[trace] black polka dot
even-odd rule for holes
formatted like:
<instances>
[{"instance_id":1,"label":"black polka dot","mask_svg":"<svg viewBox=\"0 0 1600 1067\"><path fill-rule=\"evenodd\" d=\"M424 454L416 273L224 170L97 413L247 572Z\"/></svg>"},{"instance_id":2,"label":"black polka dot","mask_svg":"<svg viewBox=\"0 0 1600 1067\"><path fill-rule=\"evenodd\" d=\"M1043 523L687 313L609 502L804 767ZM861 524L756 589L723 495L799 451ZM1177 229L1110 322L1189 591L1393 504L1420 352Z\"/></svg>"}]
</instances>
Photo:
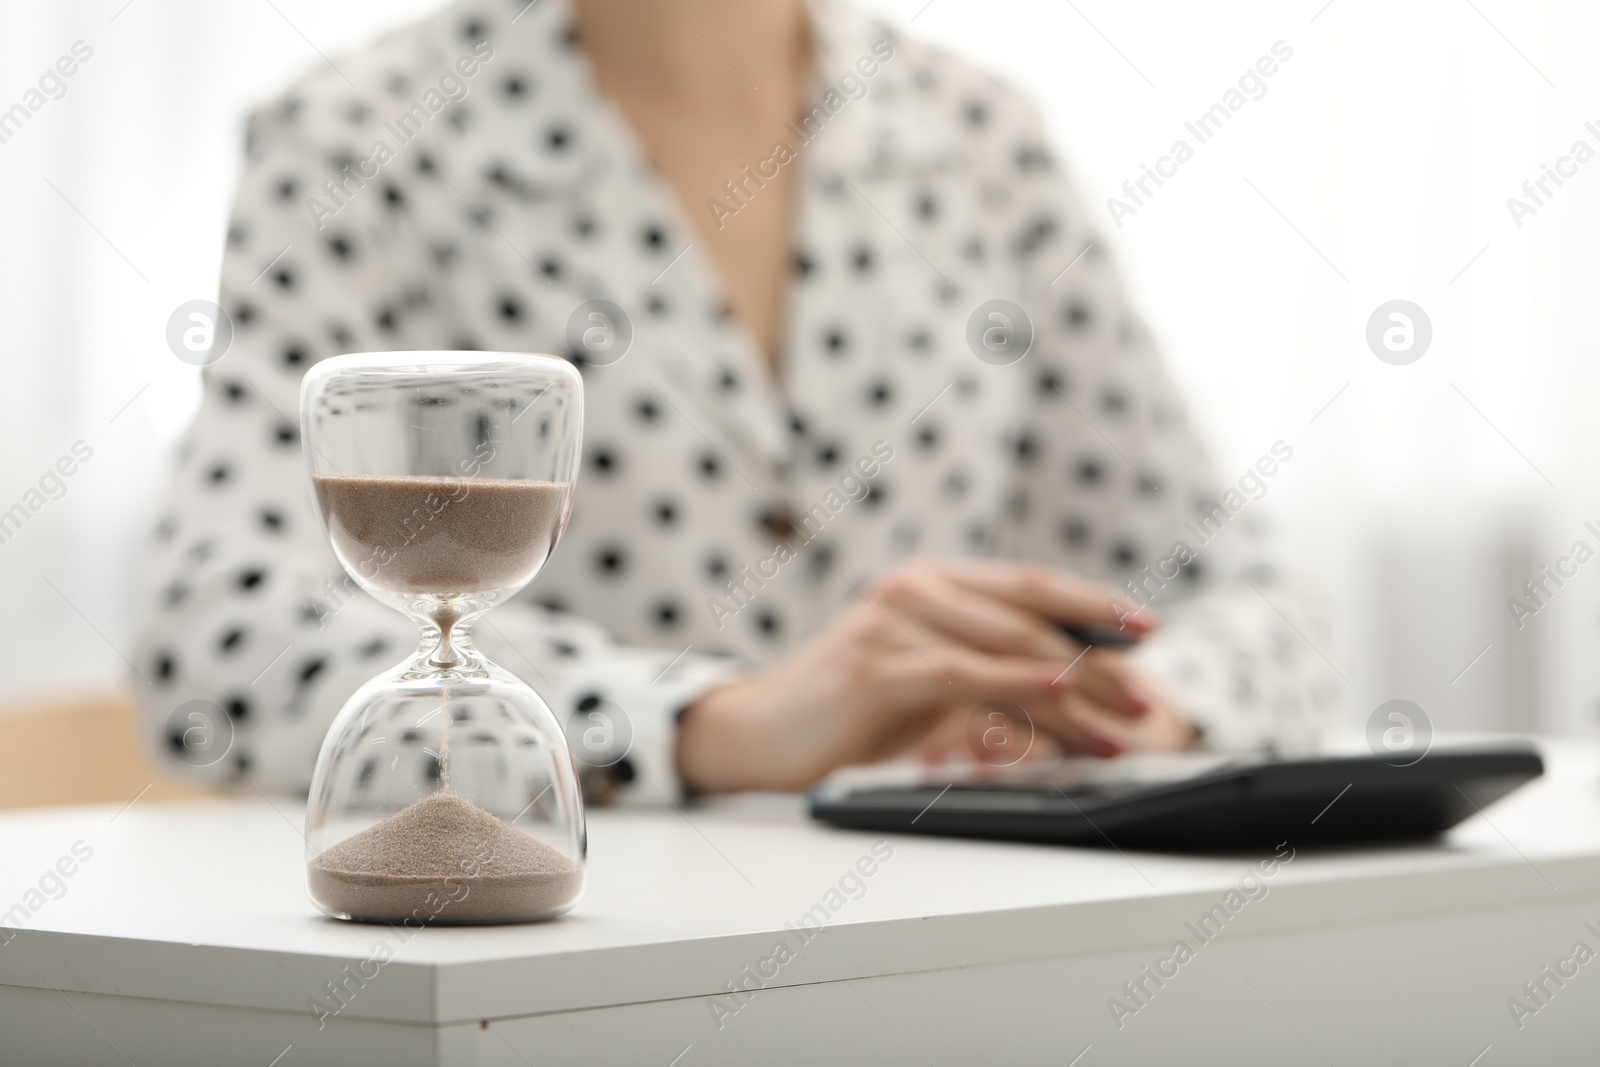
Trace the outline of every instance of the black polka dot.
<instances>
[{"instance_id":1,"label":"black polka dot","mask_svg":"<svg viewBox=\"0 0 1600 1067\"><path fill-rule=\"evenodd\" d=\"M371 659L383 653L389 647L386 639L382 637L374 637L359 647L357 651L359 656L364 659Z\"/></svg>"},{"instance_id":2,"label":"black polka dot","mask_svg":"<svg viewBox=\"0 0 1600 1067\"><path fill-rule=\"evenodd\" d=\"M176 656L170 652L159 652L156 657L153 665L154 681L160 684L167 684L175 680L178 672L178 666Z\"/></svg>"},{"instance_id":3,"label":"black polka dot","mask_svg":"<svg viewBox=\"0 0 1600 1067\"><path fill-rule=\"evenodd\" d=\"M603 698L600 694L592 691L580 695L575 703L575 712L584 713L597 709L602 702Z\"/></svg>"},{"instance_id":4,"label":"black polka dot","mask_svg":"<svg viewBox=\"0 0 1600 1067\"><path fill-rule=\"evenodd\" d=\"M232 473L231 467L225 463L218 463L213 465L207 470L206 475L208 482L216 487L226 483L230 480Z\"/></svg>"},{"instance_id":5,"label":"black polka dot","mask_svg":"<svg viewBox=\"0 0 1600 1067\"><path fill-rule=\"evenodd\" d=\"M258 568L250 568L240 571L236 578L236 584L240 591L247 592L257 589L264 583L266 576L265 570Z\"/></svg>"},{"instance_id":6,"label":"black polka dot","mask_svg":"<svg viewBox=\"0 0 1600 1067\"><path fill-rule=\"evenodd\" d=\"M353 245L349 239L342 235L333 235L327 239L327 246L334 256L342 260L350 260L354 251Z\"/></svg>"},{"instance_id":7,"label":"black polka dot","mask_svg":"<svg viewBox=\"0 0 1600 1067\"><path fill-rule=\"evenodd\" d=\"M298 445L299 439L299 428L289 423L280 423L274 431L274 437L278 445L284 447L293 447Z\"/></svg>"},{"instance_id":8,"label":"black polka dot","mask_svg":"<svg viewBox=\"0 0 1600 1067\"><path fill-rule=\"evenodd\" d=\"M846 354L849 347L848 337L842 329L837 327L831 327L824 331L822 338L823 346L829 355L836 357Z\"/></svg>"},{"instance_id":9,"label":"black polka dot","mask_svg":"<svg viewBox=\"0 0 1600 1067\"><path fill-rule=\"evenodd\" d=\"M653 399L646 397L638 399L635 403L634 409L636 416L641 422L648 423L656 422L661 411Z\"/></svg>"},{"instance_id":10,"label":"black polka dot","mask_svg":"<svg viewBox=\"0 0 1600 1067\"><path fill-rule=\"evenodd\" d=\"M594 449L590 454L590 462L596 474L603 477L611 476L617 473L621 466L619 454L612 448L605 445Z\"/></svg>"},{"instance_id":11,"label":"black polka dot","mask_svg":"<svg viewBox=\"0 0 1600 1067\"><path fill-rule=\"evenodd\" d=\"M271 507L265 507L259 512L258 517L263 529L275 534L283 532L287 521L281 511Z\"/></svg>"},{"instance_id":12,"label":"black polka dot","mask_svg":"<svg viewBox=\"0 0 1600 1067\"><path fill-rule=\"evenodd\" d=\"M714 480L720 477L722 467L720 458L716 454L708 452L700 456L698 462L698 468L702 477L707 480Z\"/></svg>"},{"instance_id":13,"label":"black polka dot","mask_svg":"<svg viewBox=\"0 0 1600 1067\"><path fill-rule=\"evenodd\" d=\"M325 671L327 665L325 659L319 657L306 661L299 670L298 679L301 686L308 686Z\"/></svg>"},{"instance_id":14,"label":"black polka dot","mask_svg":"<svg viewBox=\"0 0 1600 1067\"><path fill-rule=\"evenodd\" d=\"M681 620L681 610L675 602L668 600L663 600L656 604L653 613L654 620L657 626L664 629L671 629L676 627Z\"/></svg>"},{"instance_id":15,"label":"black polka dot","mask_svg":"<svg viewBox=\"0 0 1600 1067\"><path fill-rule=\"evenodd\" d=\"M671 526L677 523L679 515L678 506L672 501L665 498L656 502L652 509L656 522L663 527Z\"/></svg>"},{"instance_id":16,"label":"black polka dot","mask_svg":"<svg viewBox=\"0 0 1600 1067\"><path fill-rule=\"evenodd\" d=\"M1103 476L1103 467L1097 459L1082 459L1077 466L1077 479L1084 484L1096 484L1100 482Z\"/></svg>"},{"instance_id":17,"label":"black polka dot","mask_svg":"<svg viewBox=\"0 0 1600 1067\"><path fill-rule=\"evenodd\" d=\"M246 641L247 633L243 628L233 627L224 633L218 642L218 649L220 654L227 655L236 651Z\"/></svg>"},{"instance_id":18,"label":"black polka dot","mask_svg":"<svg viewBox=\"0 0 1600 1067\"><path fill-rule=\"evenodd\" d=\"M619 546L613 545L600 547L595 556L596 566L602 577L613 578L620 576L627 569L627 555L625 550Z\"/></svg>"},{"instance_id":19,"label":"black polka dot","mask_svg":"<svg viewBox=\"0 0 1600 1067\"><path fill-rule=\"evenodd\" d=\"M653 252L659 252L665 249L667 241L665 230L659 224L647 224L641 231L641 240L645 248Z\"/></svg>"},{"instance_id":20,"label":"black polka dot","mask_svg":"<svg viewBox=\"0 0 1600 1067\"><path fill-rule=\"evenodd\" d=\"M306 362L307 356L306 349L301 345L294 342L285 346L281 353L281 359L284 365L291 368L298 368Z\"/></svg>"}]
</instances>

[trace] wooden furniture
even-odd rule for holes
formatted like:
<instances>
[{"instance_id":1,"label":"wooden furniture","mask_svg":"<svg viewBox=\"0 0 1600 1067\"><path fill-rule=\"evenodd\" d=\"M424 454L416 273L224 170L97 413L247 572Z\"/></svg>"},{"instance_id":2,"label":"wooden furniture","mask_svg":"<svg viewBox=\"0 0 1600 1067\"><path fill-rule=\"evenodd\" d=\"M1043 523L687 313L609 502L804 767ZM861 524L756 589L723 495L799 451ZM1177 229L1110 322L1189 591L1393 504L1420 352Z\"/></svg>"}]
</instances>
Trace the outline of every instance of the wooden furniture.
<instances>
[{"instance_id":1,"label":"wooden furniture","mask_svg":"<svg viewBox=\"0 0 1600 1067\"><path fill-rule=\"evenodd\" d=\"M125 802L143 791L143 800L214 796L216 791L157 772L138 734L136 709L127 694L109 693L53 702L15 706L0 710L0 809L98 803Z\"/></svg>"}]
</instances>

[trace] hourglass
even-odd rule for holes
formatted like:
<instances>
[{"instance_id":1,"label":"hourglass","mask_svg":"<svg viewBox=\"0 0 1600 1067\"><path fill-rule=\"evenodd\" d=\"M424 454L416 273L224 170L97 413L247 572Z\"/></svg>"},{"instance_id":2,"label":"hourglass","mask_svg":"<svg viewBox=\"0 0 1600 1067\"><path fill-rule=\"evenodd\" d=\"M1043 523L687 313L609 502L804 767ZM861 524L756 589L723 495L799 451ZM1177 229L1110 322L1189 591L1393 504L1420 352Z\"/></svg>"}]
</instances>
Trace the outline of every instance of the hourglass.
<instances>
[{"instance_id":1,"label":"hourglass","mask_svg":"<svg viewBox=\"0 0 1600 1067\"><path fill-rule=\"evenodd\" d=\"M321 748L313 776L306 819L308 893L321 910L334 918L427 924L525 921L555 916L571 908L583 890L587 832L573 757L554 714L527 684L482 656L471 641L474 622L529 583L552 553L569 517L581 444L582 382L570 364L552 357L470 352L360 353L327 359L309 371L302 386L300 419L317 510L338 560L358 585L418 623L421 645L409 659L363 685L338 713Z\"/></svg>"}]
</instances>

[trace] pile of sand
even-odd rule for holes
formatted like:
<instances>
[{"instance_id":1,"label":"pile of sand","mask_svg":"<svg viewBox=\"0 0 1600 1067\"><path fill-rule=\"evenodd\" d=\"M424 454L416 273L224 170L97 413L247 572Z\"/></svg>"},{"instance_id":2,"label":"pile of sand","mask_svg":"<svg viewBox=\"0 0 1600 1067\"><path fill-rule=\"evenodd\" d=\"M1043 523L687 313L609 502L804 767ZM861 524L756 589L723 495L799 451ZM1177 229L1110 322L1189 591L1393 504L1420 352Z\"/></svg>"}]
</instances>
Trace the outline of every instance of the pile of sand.
<instances>
[{"instance_id":1,"label":"pile of sand","mask_svg":"<svg viewBox=\"0 0 1600 1067\"><path fill-rule=\"evenodd\" d=\"M528 920L547 916L573 901L582 889L584 872L573 860L456 795L440 793L416 803L326 850L308 865L311 894L327 908L360 919L398 921L411 917L427 923L462 923Z\"/></svg>"}]
</instances>

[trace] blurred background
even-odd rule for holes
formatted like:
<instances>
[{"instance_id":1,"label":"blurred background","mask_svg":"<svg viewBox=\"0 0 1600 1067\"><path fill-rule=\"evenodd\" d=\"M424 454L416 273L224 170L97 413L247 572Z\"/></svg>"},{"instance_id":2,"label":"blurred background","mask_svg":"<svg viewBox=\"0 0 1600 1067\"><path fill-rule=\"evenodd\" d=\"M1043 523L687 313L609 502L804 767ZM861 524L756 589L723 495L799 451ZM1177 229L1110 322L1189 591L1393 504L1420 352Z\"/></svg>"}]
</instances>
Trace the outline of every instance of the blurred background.
<instances>
[{"instance_id":1,"label":"blurred background","mask_svg":"<svg viewBox=\"0 0 1600 1067\"><path fill-rule=\"evenodd\" d=\"M1275 519L1289 561L1317 581L1336 609L1340 645L1323 650L1347 679L1351 726L1391 697L1416 701L1439 727L1591 732L1600 708L1600 559L1583 567L1520 629L1506 602L1580 539L1600 551L1600 495L1590 488L1600 463L1596 337L1600 335L1600 160L1583 165L1518 225L1506 202L1582 141L1600 151L1600 75L1586 44L1600 38L1600 9L1571 0L1270 0L1199 5L1171 0L866 0L866 7L1032 91L1205 429L1224 477L1234 479L1280 438L1296 451L1258 506ZM168 316L185 301L213 297L246 110L304 71L435 8L435 0L109 0L53 5L1 0L0 115L66 55L83 61L26 121L0 122L0 359L6 385L0 422L0 513L19 502L78 441L94 452L65 486L0 543L1 643L0 707L110 691L123 682L138 617L134 574L174 446L199 398L198 371L175 358L165 342ZM1157 192L1116 224L1105 202L1164 154L1213 105L1280 41L1293 55ZM1367 320L1381 303L1414 301L1431 321L1430 348L1411 365L1382 363L1366 345Z\"/></svg>"}]
</instances>

